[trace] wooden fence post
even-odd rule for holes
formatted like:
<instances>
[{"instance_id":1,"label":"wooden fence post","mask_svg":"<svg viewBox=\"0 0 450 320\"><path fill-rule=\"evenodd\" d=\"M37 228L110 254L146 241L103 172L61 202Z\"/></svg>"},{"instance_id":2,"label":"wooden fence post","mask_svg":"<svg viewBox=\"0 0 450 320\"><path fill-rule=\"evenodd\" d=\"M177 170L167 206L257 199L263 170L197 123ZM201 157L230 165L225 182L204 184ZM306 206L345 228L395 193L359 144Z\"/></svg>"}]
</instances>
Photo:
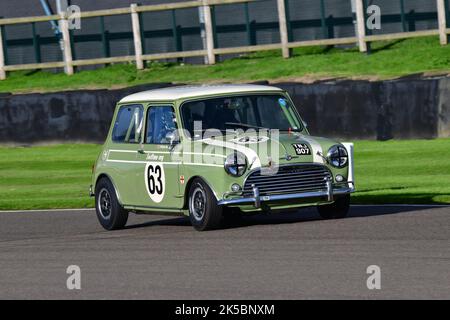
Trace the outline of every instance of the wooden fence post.
<instances>
[{"instance_id":1,"label":"wooden fence post","mask_svg":"<svg viewBox=\"0 0 450 320\"><path fill-rule=\"evenodd\" d=\"M69 26L67 18L66 13L61 13L60 17L61 17L59 25L60 27L63 38L62 40L63 42L63 51L65 66L65 73L68 75L73 75L74 71L73 65L73 61L71 45L71 39L69 31Z\"/></svg>"},{"instance_id":2,"label":"wooden fence post","mask_svg":"<svg viewBox=\"0 0 450 320\"><path fill-rule=\"evenodd\" d=\"M439 25L440 45L447 45L448 43L448 37L446 31L447 27L446 16L446 11L445 0L437 0L438 23Z\"/></svg>"},{"instance_id":3,"label":"wooden fence post","mask_svg":"<svg viewBox=\"0 0 450 320\"><path fill-rule=\"evenodd\" d=\"M208 0L203 0L203 7L204 21L205 27L206 43L207 57L207 61L209 65L212 65L216 63L216 58L214 52L214 34L212 18L211 11Z\"/></svg>"},{"instance_id":4,"label":"wooden fence post","mask_svg":"<svg viewBox=\"0 0 450 320\"><path fill-rule=\"evenodd\" d=\"M135 52L136 66L138 70L140 70L144 69L144 63L142 57L143 53L142 48L142 44L140 26L139 15L137 11L137 4L131 4L131 13L132 23L133 33Z\"/></svg>"},{"instance_id":5,"label":"wooden fence post","mask_svg":"<svg viewBox=\"0 0 450 320\"><path fill-rule=\"evenodd\" d=\"M365 40L366 33L365 22L365 18L363 0L355 0L356 17L357 29L358 44L360 52L367 52L367 44Z\"/></svg>"},{"instance_id":6,"label":"wooden fence post","mask_svg":"<svg viewBox=\"0 0 450 320\"><path fill-rule=\"evenodd\" d=\"M282 54L284 58L289 58L290 56L290 50L288 46L289 39L288 36L288 31L286 17L286 9L285 0L277 0L279 23L280 35L282 47Z\"/></svg>"},{"instance_id":7,"label":"wooden fence post","mask_svg":"<svg viewBox=\"0 0 450 320\"><path fill-rule=\"evenodd\" d=\"M0 80L5 80L6 78L6 73L4 69L5 64L5 60L3 44L3 36L2 31L0 26Z\"/></svg>"}]
</instances>

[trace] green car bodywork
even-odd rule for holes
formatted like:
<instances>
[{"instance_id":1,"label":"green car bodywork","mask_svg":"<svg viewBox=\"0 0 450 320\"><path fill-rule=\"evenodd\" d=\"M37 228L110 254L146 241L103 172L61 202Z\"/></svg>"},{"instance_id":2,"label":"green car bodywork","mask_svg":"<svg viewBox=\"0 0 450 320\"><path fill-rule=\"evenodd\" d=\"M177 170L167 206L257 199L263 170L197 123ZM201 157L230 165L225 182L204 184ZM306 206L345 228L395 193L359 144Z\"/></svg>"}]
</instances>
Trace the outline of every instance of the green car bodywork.
<instances>
[{"instance_id":1,"label":"green car bodywork","mask_svg":"<svg viewBox=\"0 0 450 320\"><path fill-rule=\"evenodd\" d=\"M102 150L94 166L90 193L93 197L98 181L106 176L114 186L118 202L126 211L147 212L162 212L189 215L188 197L191 184L194 178L201 178L211 189L219 206L238 208L245 213L331 204L336 196L350 194L353 190L353 166L352 145L346 143L345 147L348 152L348 165L342 168L338 168L329 164L326 158L328 150L335 145L345 146L333 140L310 136L305 124L295 132L280 132L277 142L279 158L275 159L269 155L258 155L257 143L242 143L239 147L247 158L247 167L244 174L238 177L231 175L224 170L225 159L236 150L236 145L228 140L239 138L239 134L221 139L206 139L196 140L186 136L181 132L175 143L161 144L150 144L145 142L145 134L141 134L139 141L123 143L114 142L112 136L119 110L123 107L141 105L143 123L139 125L143 133L147 127L147 114L150 108L159 106L172 107L178 129L184 129L181 109L184 103L201 99L247 95L278 95L294 106L287 92L275 87L252 85L226 85L215 86L179 87L154 90L132 95L121 100L117 105L113 118L112 124ZM320 165L331 172L331 179L326 183L327 189L311 192L291 192L287 190L270 195L255 194L256 190L248 196L242 193L247 178L255 171L271 167L275 165L280 167L298 165ZM314 152L304 155L297 155L294 146L299 143L305 144ZM189 159L204 156L213 158L213 163L196 162ZM210 152L213 145L220 145L222 152ZM249 159L248 154L256 154L257 162L255 167L255 159ZM301 122L300 117L295 110L295 117ZM236 184L241 188L237 190L231 187ZM159 188L158 193L153 192L155 188ZM335 180L338 175L340 181ZM284 181L278 180L281 185Z\"/></svg>"}]
</instances>

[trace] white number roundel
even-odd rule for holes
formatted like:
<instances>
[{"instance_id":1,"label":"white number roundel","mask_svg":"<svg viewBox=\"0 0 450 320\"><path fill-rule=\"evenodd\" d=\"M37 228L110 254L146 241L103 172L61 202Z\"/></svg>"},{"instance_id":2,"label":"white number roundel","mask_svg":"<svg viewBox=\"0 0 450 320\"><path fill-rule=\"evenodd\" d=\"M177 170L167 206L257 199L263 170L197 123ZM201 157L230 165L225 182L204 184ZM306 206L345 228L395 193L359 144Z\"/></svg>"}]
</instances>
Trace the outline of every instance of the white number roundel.
<instances>
[{"instance_id":1,"label":"white number roundel","mask_svg":"<svg viewBox=\"0 0 450 320\"><path fill-rule=\"evenodd\" d=\"M163 200L165 191L165 177L163 165L159 163L147 163L145 170L145 183L147 191L152 201L156 203L160 203Z\"/></svg>"}]
</instances>

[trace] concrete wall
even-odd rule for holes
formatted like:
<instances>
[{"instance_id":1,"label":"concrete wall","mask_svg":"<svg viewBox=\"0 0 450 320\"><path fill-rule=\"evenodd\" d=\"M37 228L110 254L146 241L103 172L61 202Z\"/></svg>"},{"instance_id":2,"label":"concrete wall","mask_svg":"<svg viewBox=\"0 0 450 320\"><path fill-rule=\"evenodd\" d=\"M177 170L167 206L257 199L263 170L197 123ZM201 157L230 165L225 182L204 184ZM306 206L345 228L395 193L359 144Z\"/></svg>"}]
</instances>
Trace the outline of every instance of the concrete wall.
<instances>
[{"instance_id":1,"label":"concrete wall","mask_svg":"<svg viewBox=\"0 0 450 320\"><path fill-rule=\"evenodd\" d=\"M394 139L450 137L450 78L407 79L379 82L355 81L321 82L312 84L290 83L281 83L276 85L285 89L290 93L312 134L340 139L376 139L381 140ZM19 95L0 95L0 143L28 143L54 141L76 141L99 142L103 141L107 133L116 102L128 94L154 88L169 86L171 84L159 84L142 86L118 90L101 90Z\"/></svg>"},{"instance_id":2,"label":"concrete wall","mask_svg":"<svg viewBox=\"0 0 450 320\"><path fill-rule=\"evenodd\" d=\"M420 78L378 82L358 81L327 82L311 84L281 84L292 96L303 117L309 124L310 131L315 134L340 138L356 138L386 140L394 138L400 139L450 137L450 78L442 77L424 79Z\"/></svg>"},{"instance_id":3,"label":"concrete wall","mask_svg":"<svg viewBox=\"0 0 450 320\"><path fill-rule=\"evenodd\" d=\"M119 90L104 90L76 91L42 94L8 95L0 96L0 143L29 143L51 141L75 141L102 142L107 134L116 103L123 97L136 92L168 86L171 84L159 84L142 86Z\"/></svg>"}]
</instances>

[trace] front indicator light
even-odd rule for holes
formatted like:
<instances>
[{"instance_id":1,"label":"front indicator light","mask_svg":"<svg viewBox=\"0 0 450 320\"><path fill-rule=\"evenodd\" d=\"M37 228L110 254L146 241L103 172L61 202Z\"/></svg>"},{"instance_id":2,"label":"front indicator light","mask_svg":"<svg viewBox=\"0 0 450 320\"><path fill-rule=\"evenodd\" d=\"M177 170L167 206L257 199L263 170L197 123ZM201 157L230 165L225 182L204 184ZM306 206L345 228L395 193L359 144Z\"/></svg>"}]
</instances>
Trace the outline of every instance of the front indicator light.
<instances>
[{"instance_id":1,"label":"front indicator light","mask_svg":"<svg viewBox=\"0 0 450 320\"><path fill-rule=\"evenodd\" d=\"M237 192L241 190L241 186L240 185L235 183L235 185L234 183L231 187L231 189L233 192Z\"/></svg>"}]
</instances>

